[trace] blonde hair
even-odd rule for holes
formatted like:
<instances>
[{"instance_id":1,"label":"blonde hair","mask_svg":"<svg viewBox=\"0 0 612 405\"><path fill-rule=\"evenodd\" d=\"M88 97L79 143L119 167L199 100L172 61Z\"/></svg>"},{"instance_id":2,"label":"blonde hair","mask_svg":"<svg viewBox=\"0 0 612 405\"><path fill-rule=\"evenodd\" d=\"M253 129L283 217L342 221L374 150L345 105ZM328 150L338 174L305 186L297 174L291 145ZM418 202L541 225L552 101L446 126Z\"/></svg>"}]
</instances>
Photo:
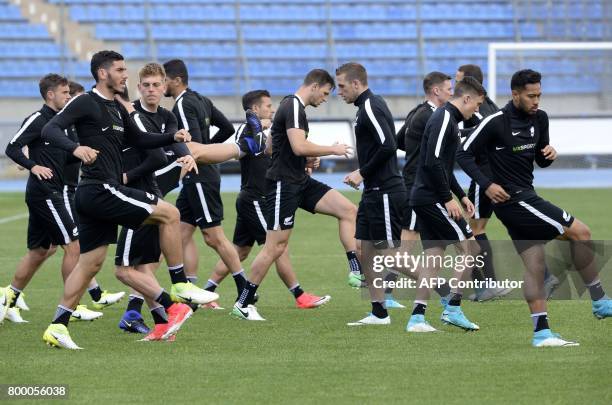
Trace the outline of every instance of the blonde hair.
<instances>
[{"instance_id":1,"label":"blonde hair","mask_svg":"<svg viewBox=\"0 0 612 405\"><path fill-rule=\"evenodd\" d=\"M152 76L161 76L163 80L166 76L163 66L157 63L148 63L140 69L139 74L139 81L142 81L144 78Z\"/></svg>"}]
</instances>

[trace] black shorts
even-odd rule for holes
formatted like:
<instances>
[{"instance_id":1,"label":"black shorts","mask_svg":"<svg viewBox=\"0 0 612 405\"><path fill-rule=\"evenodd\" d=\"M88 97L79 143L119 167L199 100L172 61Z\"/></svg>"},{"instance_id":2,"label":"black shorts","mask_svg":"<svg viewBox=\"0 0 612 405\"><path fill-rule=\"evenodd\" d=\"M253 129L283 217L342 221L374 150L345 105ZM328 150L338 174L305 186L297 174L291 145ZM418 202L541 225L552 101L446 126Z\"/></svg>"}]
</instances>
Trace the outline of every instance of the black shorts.
<instances>
[{"instance_id":1,"label":"black shorts","mask_svg":"<svg viewBox=\"0 0 612 405\"><path fill-rule=\"evenodd\" d=\"M450 217L444 205L440 203L416 206L413 207L419 219L420 229L420 237L423 243L423 248L427 249L431 247L445 247L450 244L470 238L473 236L471 229L465 219L456 220Z\"/></svg>"},{"instance_id":2,"label":"black shorts","mask_svg":"<svg viewBox=\"0 0 612 405\"><path fill-rule=\"evenodd\" d=\"M176 161L160 169L155 172L155 178L158 186L163 196L165 196L170 192L175 189L179 187L180 177L182 166Z\"/></svg>"},{"instance_id":3,"label":"black shorts","mask_svg":"<svg viewBox=\"0 0 612 405\"><path fill-rule=\"evenodd\" d=\"M364 191L358 208L356 224L356 231L355 238L364 241L373 241L376 246L381 242L388 242L387 248L394 241L401 241L401 218L403 206L408 197L404 189L397 191L387 193L379 191Z\"/></svg>"},{"instance_id":4,"label":"black shorts","mask_svg":"<svg viewBox=\"0 0 612 405\"><path fill-rule=\"evenodd\" d=\"M176 201L176 205L180 212L180 221L186 223L196 226L196 225L203 229L220 226L223 219L223 207L220 192L220 183L194 183L184 184Z\"/></svg>"},{"instance_id":5,"label":"black shorts","mask_svg":"<svg viewBox=\"0 0 612 405\"><path fill-rule=\"evenodd\" d=\"M52 245L66 245L75 240L79 240L79 232L73 218L69 199L64 199L63 193L58 192L50 193L47 199L41 200L25 200L28 207L29 214L27 238L27 245L28 249L42 248L47 249Z\"/></svg>"},{"instance_id":6,"label":"black shorts","mask_svg":"<svg viewBox=\"0 0 612 405\"><path fill-rule=\"evenodd\" d=\"M150 193L121 185L99 184L87 184L77 186L75 199L77 214L77 220L80 236L80 250L82 254L101 246L116 243L118 226L119 225L134 229L139 227L153 212L153 205L158 202L158 197Z\"/></svg>"},{"instance_id":7,"label":"black shorts","mask_svg":"<svg viewBox=\"0 0 612 405\"><path fill-rule=\"evenodd\" d=\"M299 207L314 214L316 205L319 201L331 188L327 185L316 180L308 176L304 183L299 184L278 180L280 181L267 180L266 215L266 219L268 230L279 230L292 229L294 225L296 212Z\"/></svg>"},{"instance_id":8,"label":"black shorts","mask_svg":"<svg viewBox=\"0 0 612 405\"><path fill-rule=\"evenodd\" d=\"M134 230L123 226L119 235L115 257L115 266L121 266L130 267L152 263L156 263L160 261L161 250L159 239L159 227L156 225L143 225Z\"/></svg>"},{"instance_id":9,"label":"black shorts","mask_svg":"<svg viewBox=\"0 0 612 405\"><path fill-rule=\"evenodd\" d=\"M493 211L493 204L491 200L486 196L485 192L476 182L472 180L469 187L468 193L468 197L473 204L475 208L474 219L487 219L491 218Z\"/></svg>"},{"instance_id":10,"label":"black shorts","mask_svg":"<svg viewBox=\"0 0 612 405\"><path fill-rule=\"evenodd\" d=\"M75 217L74 213L76 213L75 200L76 187L70 186L64 186L63 192L63 196L64 202L70 206L70 212L71 216L75 221Z\"/></svg>"},{"instance_id":11,"label":"black shorts","mask_svg":"<svg viewBox=\"0 0 612 405\"><path fill-rule=\"evenodd\" d=\"M562 209L543 199L533 192L523 192L522 198L512 202L494 206L494 210L497 217L505 226L519 253L535 244L528 241L548 242L565 233L564 227L570 227L574 220L574 217Z\"/></svg>"},{"instance_id":12,"label":"black shorts","mask_svg":"<svg viewBox=\"0 0 612 405\"><path fill-rule=\"evenodd\" d=\"M407 197L403 204L401 216L401 225L402 229L406 229L412 231L419 232L419 221L416 213L410 203L410 201Z\"/></svg>"},{"instance_id":13,"label":"black shorts","mask_svg":"<svg viewBox=\"0 0 612 405\"><path fill-rule=\"evenodd\" d=\"M256 241L260 245L265 244L267 228L267 223L263 211L266 205L265 198L257 199L250 198L241 193L236 200L236 208L237 216L233 239L233 243L237 246L253 246Z\"/></svg>"}]
</instances>

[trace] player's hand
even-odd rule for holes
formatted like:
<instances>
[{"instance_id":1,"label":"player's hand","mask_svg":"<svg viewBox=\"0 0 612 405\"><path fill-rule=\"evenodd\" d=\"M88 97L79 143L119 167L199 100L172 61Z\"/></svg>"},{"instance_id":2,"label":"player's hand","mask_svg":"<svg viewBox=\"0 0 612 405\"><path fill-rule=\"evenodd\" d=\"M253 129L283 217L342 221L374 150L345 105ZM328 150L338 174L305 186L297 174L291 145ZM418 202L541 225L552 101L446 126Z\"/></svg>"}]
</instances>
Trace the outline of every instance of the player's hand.
<instances>
[{"instance_id":1,"label":"player's hand","mask_svg":"<svg viewBox=\"0 0 612 405\"><path fill-rule=\"evenodd\" d=\"M360 186L363 181L363 178L358 169L346 175L343 182L348 185L358 190Z\"/></svg>"},{"instance_id":2,"label":"player's hand","mask_svg":"<svg viewBox=\"0 0 612 405\"><path fill-rule=\"evenodd\" d=\"M467 216L471 218L474 214L475 210L475 208L473 204L470 199L466 196L461 199L461 201L464 211L469 215Z\"/></svg>"},{"instance_id":3,"label":"player's hand","mask_svg":"<svg viewBox=\"0 0 612 405\"><path fill-rule=\"evenodd\" d=\"M130 114L135 111L135 109L131 102L124 100L119 94L115 94L114 99L122 105L127 110L128 114Z\"/></svg>"},{"instance_id":4,"label":"player's hand","mask_svg":"<svg viewBox=\"0 0 612 405\"><path fill-rule=\"evenodd\" d=\"M314 170L320 167L320 161L321 161L319 157L308 157L306 160L306 167L312 170Z\"/></svg>"},{"instance_id":5,"label":"player's hand","mask_svg":"<svg viewBox=\"0 0 612 405\"><path fill-rule=\"evenodd\" d=\"M305 168L305 173L309 176L311 176L313 171L313 169L308 167Z\"/></svg>"},{"instance_id":6,"label":"player's hand","mask_svg":"<svg viewBox=\"0 0 612 405\"><path fill-rule=\"evenodd\" d=\"M190 142L191 140L191 136L188 131L184 129L181 129L175 133L174 138L175 142L179 143L183 143Z\"/></svg>"},{"instance_id":7,"label":"player's hand","mask_svg":"<svg viewBox=\"0 0 612 405\"><path fill-rule=\"evenodd\" d=\"M53 174L52 170L46 167L38 165L36 165L31 168L30 172L33 174L40 180L46 179L47 180L52 178Z\"/></svg>"},{"instance_id":8,"label":"player's hand","mask_svg":"<svg viewBox=\"0 0 612 405\"><path fill-rule=\"evenodd\" d=\"M462 218L462 216L461 209L457 203L454 199L452 199L444 204L449 215L449 216L456 220L458 220Z\"/></svg>"},{"instance_id":9,"label":"player's hand","mask_svg":"<svg viewBox=\"0 0 612 405\"><path fill-rule=\"evenodd\" d=\"M260 120L263 130L269 129L271 127L272 123L273 122L269 119L262 119Z\"/></svg>"},{"instance_id":10,"label":"player's hand","mask_svg":"<svg viewBox=\"0 0 612 405\"><path fill-rule=\"evenodd\" d=\"M186 172L195 171L196 174L198 174L198 168L195 159L190 155L180 157L176 161L182 165L182 169Z\"/></svg>"},{"instance_id":11,"label":"player's hand","mask_svg":"<svg viewBox=\"0 0 612 405\"><path fill-rule=\"evenodd\" d=\"M557 152L554 147L550 146L552 145L548 145L542 149L541 150L542 153L545 159L553 161L555 160L557 156Z\"/></svg>"},{"instance_id":12,"label":"player's hand","mask_svg":"<svg viewBox=\"0 0 612 405\"><path fill-rule=\"evenodd\" d=\"M337 143L333 145L333 155L338 156L344 156L345 158L349 158L351 157L353 153L353 149L351 146L344 144Z\"/></svg>"},{"instance_id":13,"label":"player's hand","mask_svg":"<svg viewBox=\"0 0 612 405\"><path fill-rule=\"evenodd\" d=\"M493 203L501 203L506 201L511 197L502 187L495 183L492 183L485 192L486 196L491 199Z\"/></svg>"},{"instance_id":14,"label":"player's hand","mask_svg":"<svg viewBox=\"0 0 612 405\"><path fill-rule=\"evenodd\" d=\"M92 164L96 159L99 151L94 149L87 146L79 146L73 151L73 155L83 161L84 164Z\"/></svg>"}]
</instances>

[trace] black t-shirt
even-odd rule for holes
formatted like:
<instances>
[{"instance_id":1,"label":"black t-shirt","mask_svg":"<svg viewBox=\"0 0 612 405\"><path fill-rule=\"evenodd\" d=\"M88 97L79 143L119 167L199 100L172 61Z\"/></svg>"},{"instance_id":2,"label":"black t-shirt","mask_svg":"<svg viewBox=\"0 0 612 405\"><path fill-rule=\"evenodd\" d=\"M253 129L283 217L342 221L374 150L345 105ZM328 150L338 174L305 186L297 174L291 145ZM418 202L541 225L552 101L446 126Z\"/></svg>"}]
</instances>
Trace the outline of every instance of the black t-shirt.
<instances>
[{"instance_id":1,"label":"black t-shirt","mask_svg":"<svg viewBox=\"0 0 612 405\"><path fill-rule=\"evenodd\" d=\"M77 186L79 178L81 164L80 160L72 155L67 153L67 161L64 168L64 181L66 185L73 188ZM78 133L77 135L76 130L73 126L65 130L68 136L73 142L78 143Z\"/></svg>"},{"instance_id":2,"label":"black t-shirt","mask_svg":"<svg viewBox=\"0 0 612 405\"><path fill-rule=\"evenodd\" d=\"M289 129L295 128L304 130L306 138L308 137L309 128L305 110L305 106L299 98L295 95L291 95L285 97L281 102L277 111L275 114L271 130L272 142L272 159L271 164L266 174L266 178L276 181L280 180L295 183L303 183L308 178L305 172L306 162L306 157L298 156L293 152L287 133Z\"/></svg>"},{"instance_id":3,"label":"black t-shirt","mask_svg":"<svg viewBox=\"0 0 612 405\"><path fill-rule=\"evenodd\" d=\"M81 145L87 146L99 151L96 159L92 164L82 165L81 170L81 184L121 184L123 171L122 150L129 146L145 148L156 148L172 144L174 140L173 134L144 133L136 124L133 118L137 111L129 115L123 106L114 100L105 99L95 88L91 91L80 95L70 100L65 107L46 124L42 131L43 140L62 149L71 153L77 148L78 144L69 139L65 134L64 130L74 125Z\"/></svg>"},{"instance_id":4,"label":"black t-shirt","mask_svg":"<svg viewBox=\"0 0 612 405\"><path fill-rule=\"evenodd\" d=\"M253 200L258 200L266 196L266 173L271 161L271 157L263 153L256 155L247 154L240 159L241 181L241 195ZM241 139L248 135L249 130L247 124L242 124L238 129L236 135L237 139Z\"/></svg>"},{"instance_id":5,"label":"black t-shirt","mask_svg":"<svg viewBox=\"0 0 612 405\"><path fill-rule=\"evenodd\" d=\"M497 112L485 118L464 141L457 153L457 161L465 172L485 190L494 182L504 188L511 196L518 195L524 191L533 190L533 165L534 161L542 168L549 166L553 161L545 159L541 150L549 144L549 120L547 114L542 110L538 110L535 115L530 115L519 109L511 101ZM487 153L492 175L484 173L474 159L482 150Z\"/></svg>"},{"instance_id":6,"label":"black t-shirt","mask_svg":"<svg viewBox=\"0 0 612 405\"><path fill-rule=\"evenodd\" d=\"M126 174L128 182L128 186L146 191L154 194L160 197L162 196L154 176L154 171L166 165L168 161L164 148L148 149L148 150L130 147L123 148L123 169ZM173 113L159 106L156 112L147 111L142 105L139 99L132 103L139 114L134 114L134 120L141 130L152 133L163 133L174 134L177 130L177 122Z\"/></svg>"},{"instance_id":7,"label":"black t-shirt","mask_svg":"<svg viewBox=\"0 0 612 405\"><path fill-rule=\"evenodd\" d=\"M460 132L457 124L464 119L461 113L452 103L448 102L435 111L427 123L423 134L417 172L413 187L410 196L410 204L418 206L439 203L444 204L452 199L451 191L459 198L465 197L465 193L459 185L453 173L456 152L460 141Z\"/></svg>"},{"instance_id":8,"label":"black t-shirt","mask_svg":"<svg viewBox=\"0 0 612 405\"><path fill-rule=\"evenodd\" d=\"M374 94L368 89L359 95L354 103L358 108L354 125L357 152L360 173L364 179L364 190L376 189L383 191L389 191L403 183L398 169L397 158L397 147L395 138L393 118L383 98Z\"/></svg>"},{"instance_id":9,"label":"black t-shirt","mask_svg":"<svg viewBox=\"0 0 612 405\"><path fill-rule=\"evenodd\" d=\"M15 162L29 170L36 165L47 167L53 172L52 178L39 180L34 174L30 174L26 188L26 199L47 199L50 193L62 191L67 180L67 168L78 160L65 151L51 145L43 140L41 133L46 123L56 115L55 111L45 104L40 110L34 113L24 120L20 129L7 145L6 154ZM74 134L69 131L64 131L62 136L69 137ZM23 152L24 146L28 147L28 158ZM74 138L69 138L74 142Z\"/></svg>"},{"instance_id":10,"label":"black t-shirt","mask_svg":"<svg viewBox=\"0 0 612 405\"><path fill-rule=\"evenodd\" d=\"M416 108L414 112L405 123L403 135L406 154L405 161L402 172L407 190L410 192L415 179L419 162L420 151L422 139L426 124L433 113L438 108L428 101L420 104ZM402 135L401 130L398 136Z\"/></svg>"},{"instance_id":11,"label":"black t-shirt","mask_svg":"<svg viewBox=\"0 0 612 405\"><path fill-rule=\"evenodd\" d=\"M218 143L222 143L234 134L234 128L232 124L213 104L211 100L188 88L182 94L177 97L176 102L172 110L178 122L178 128L187 130L190 134L193 142L204 144ZM187 173L183 179L183 183L209 182L216 183L220 183L220 176L219 165L215 164L199 164L198 167L199 174L193 173ZM218 127L219 131L211 139L210 132L210 126Z\"/></svg>"}]
</instances>

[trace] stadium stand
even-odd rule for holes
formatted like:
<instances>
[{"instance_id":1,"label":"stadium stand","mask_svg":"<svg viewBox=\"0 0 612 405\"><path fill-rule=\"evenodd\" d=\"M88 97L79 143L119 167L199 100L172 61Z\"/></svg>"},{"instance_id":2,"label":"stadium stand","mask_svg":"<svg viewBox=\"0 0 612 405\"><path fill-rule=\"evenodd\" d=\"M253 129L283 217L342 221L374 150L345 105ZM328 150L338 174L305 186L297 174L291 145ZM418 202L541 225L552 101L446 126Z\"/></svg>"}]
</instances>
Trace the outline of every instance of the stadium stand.
<instances>
[{"instance_id":1,"label":"stadium stand","mask_svg":"<svg viewBox=\"0 0 612 405\"><path fill-rule=\"evenodd\" d=\"M317 66L331 69L339 63L357 59L367 67L379 94L416 96L421 93L419 79L425 71L441 70L452 74L461 63L478 63L486 70L487 43L491 41L596 41L612 39L612 7L603 0L560 1L534 0L501 1L463 0L418 1L414 0L287 0L281 3L267 0L149 0L48 0L52 5L66 4L69 19L90 28L96 38L119 45L123 55L132 60L183 58L188 62L194 87L209 95L235 95L251 88L267 87L275 94L294 87L307 69ZM27 25L16 7L4 0L0 0L0 65L18 84L10 89L2 86L0 96L32 97L33 91L20 86L47 70L59 69L72 76L87 76L86 62L71 62L61 66L48 62L62 54L61 47L54 43L42 25ZM547 91L551 93L581 94L601 91L606 55L591 52L587 55L547 52L530 59L530 66L547 72ZM499 58L499 89L505 89L509 74L523 65L523 58L515 53ZM19 59L18 63L8 63L13 59Z\"/></svg>"}]
</instances>

